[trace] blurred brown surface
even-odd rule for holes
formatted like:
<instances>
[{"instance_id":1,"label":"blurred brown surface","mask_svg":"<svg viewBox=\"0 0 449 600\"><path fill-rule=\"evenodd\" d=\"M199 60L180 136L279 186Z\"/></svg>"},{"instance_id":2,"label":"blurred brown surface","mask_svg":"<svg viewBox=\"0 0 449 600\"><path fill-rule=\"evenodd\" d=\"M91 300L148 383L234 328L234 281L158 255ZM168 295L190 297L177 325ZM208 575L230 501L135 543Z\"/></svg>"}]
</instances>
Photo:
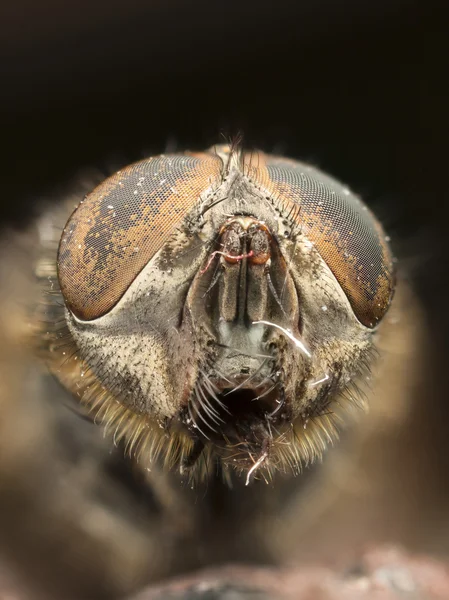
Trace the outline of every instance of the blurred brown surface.
<instances>
[{"instance_id":1,"label":"blurred brown surface","mask_svg":"<svg viewBox=\"0 0 449 600\"><path fill-rule=\"evenodd\" d=\"M294 569L278 569L257 567L227 566L220 569L212 569L199 572L159 585L150 587L132 598L132 600L394 600L404 599L417 600L446 600L449 596L449 568L447 564L424 557L410 555L396 548L374 548L364 553L358 562L348 565L344 571L331 566L311 565Z\"/></svg>"}]
</instances>

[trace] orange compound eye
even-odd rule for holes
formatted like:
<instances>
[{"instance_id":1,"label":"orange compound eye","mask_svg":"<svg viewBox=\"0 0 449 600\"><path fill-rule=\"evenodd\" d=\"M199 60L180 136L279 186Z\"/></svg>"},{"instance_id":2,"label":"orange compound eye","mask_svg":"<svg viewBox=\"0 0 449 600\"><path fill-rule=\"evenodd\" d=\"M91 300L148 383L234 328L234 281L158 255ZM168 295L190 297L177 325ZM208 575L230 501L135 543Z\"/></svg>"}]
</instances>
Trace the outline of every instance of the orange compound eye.
<instances>
[{"instance_id":1,"label":"orange compound eye","mask_svg":"<svg viewBox=\"0 0 449 600\"><path fill-rule=\"evenodd\" d=\"M374 328L388 310L393 295L395 279L393 259L385 233L380 224L364 203L340 183L314 168L302 163L292 160L262 155L258 167L252 170L252 175L269 193L278 198L286 213L292 215L293 223L316 248L336 278L347 297L358 320L367 327Z\"/></svg>"},{"instance_id":2,"label":"orange compound eye","mask_svg":"<svg viewBox=\"0 0 449 600\"><path fill-rule=\"evenodd\" d=\"M221 159L212 154L182 154L176 155L163 155L147 159L127 167L106 180L84 199L70 217L61 238L58 254L58 273L60 285L66 304L75 316L83 320L92 320L100 317L112 309L124 294L139 273L168 240L174 229L194 206L203 192L220 178L222 167Z\"/></svg>"}]
</instances>

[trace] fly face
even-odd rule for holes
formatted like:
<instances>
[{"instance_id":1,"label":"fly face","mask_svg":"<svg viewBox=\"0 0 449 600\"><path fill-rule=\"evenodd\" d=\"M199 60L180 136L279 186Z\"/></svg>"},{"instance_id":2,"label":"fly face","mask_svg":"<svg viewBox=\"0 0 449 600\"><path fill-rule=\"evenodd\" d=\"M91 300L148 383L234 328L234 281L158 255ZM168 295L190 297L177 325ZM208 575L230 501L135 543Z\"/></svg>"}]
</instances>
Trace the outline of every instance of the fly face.
<instances>
[{"instance_id":1,"label":"fly face","mask_svg":"<svg viewBox=\"0 0 449 600\"><path fill-rule=\"evenodd\" d=\"M391 301L394 283L392 258L382 228L364 204L339 183L313 168L296 161L222 147L208 153L169 155L143 160L109 178L84 199L69 219L61 237L57 262L59 283L65 306L63 318L74 353L62 365L60 348L54 344L54 368L62 381L112 429L116 437L125 437L129 448L154 460L160 453L166 463L201 476L213 461L250 475L260 468L262 473L289 466L296 470L320 455L336 435L336 422L347 403L361 401L350 387L368 370L373 354L373 336Z\"/></svg>"}]
</instances>

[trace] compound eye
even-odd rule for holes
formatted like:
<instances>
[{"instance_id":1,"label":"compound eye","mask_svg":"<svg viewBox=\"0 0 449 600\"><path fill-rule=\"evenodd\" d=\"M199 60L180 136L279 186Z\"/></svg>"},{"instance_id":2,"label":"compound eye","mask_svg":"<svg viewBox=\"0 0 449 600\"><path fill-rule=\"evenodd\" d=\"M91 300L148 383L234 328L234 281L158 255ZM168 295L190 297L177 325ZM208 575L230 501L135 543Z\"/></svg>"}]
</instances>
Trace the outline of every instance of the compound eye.
<instances>
[{"instance_id":1,"label":"compound eye","mask_svg":"<svg viewBox=\"0 0 449 600\"><path fill-rule=\"evenodd\" d=\"M266 171L260 177L270 192L280 199L288 211L297 204L297 210L291 211L303 234L312 242L333 273L347 297L358 320L367 327L374 328L385 314L390 304L394 289L394 267L391 253L386 236L379 222L361 200L338 182L314 168L299 162L273 157L266 157Z\"/></svg>"},{"instance_id":2,"label":"compound eye","mask_svg":"<svg viewBox=\"0 0 449 600\"><path fill-rule=\"evenodd\" d=\"M62 234L58 254L58 275L61 289L66 305L77 318L84 320L92 320L102 316L114 307L140 272L168 240L174 229L194 206L201 194L219 178L222 168L222 160L211 154L160 155L131 165L106 180L84 199L72 214Z\"/></svg>"}]
</instances>

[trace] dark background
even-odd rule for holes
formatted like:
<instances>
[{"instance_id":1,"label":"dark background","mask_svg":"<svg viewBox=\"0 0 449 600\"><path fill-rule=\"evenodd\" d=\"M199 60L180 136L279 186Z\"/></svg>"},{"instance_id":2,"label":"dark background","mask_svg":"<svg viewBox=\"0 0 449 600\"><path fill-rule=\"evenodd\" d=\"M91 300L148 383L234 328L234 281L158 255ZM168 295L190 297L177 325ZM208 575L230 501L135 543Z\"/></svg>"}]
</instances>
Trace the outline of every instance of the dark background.
<instances>
[{"instance_id":1,"label":"dark background","mask_svg":"<svg viewBox=\"0 0 449 600\"><path fill-rule=\"evenodd\" d=\"M38 212L41 198L56 198L84 168L96 167L108 172L143 156L169 149L200 149L220 140L222 136L244 131L246 143L314 162L360 192L383 220L405 271L411 276L424 302L442 373L447 362L449 325L446 284L448 270L447 227L449 132L447 80L449 52L446 1L374 0L219 1L203 0L128 0L62 2L55 0L24 0L2 6L0 46L1 177L0 216L2 222L22 227Z\"/></svg>"}]
</instances>

